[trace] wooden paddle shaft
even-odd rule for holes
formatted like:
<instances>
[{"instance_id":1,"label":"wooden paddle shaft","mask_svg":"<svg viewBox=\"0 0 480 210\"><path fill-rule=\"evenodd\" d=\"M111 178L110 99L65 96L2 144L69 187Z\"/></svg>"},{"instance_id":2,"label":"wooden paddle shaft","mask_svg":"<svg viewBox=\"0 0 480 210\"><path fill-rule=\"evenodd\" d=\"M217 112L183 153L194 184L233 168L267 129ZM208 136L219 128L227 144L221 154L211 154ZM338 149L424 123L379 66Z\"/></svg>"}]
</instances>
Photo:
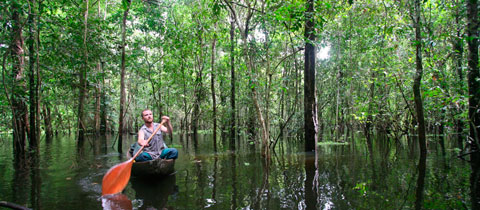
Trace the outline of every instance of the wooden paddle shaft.
<instances>
[{"instance_id":1,"label":"wooden paddle shaft","mask_svg":"<svg viewBox=\"0 0 480 210\"><path fill-rule=\"evenodd\" d=\"M153 137L158 131L161 127L162 125L163 127L164 122L161 122L153 132L149 138L147 140L147 145L150 142ZM145 146L146 145L143 145L132 158L134 161L135 159L143 150Z\"/></svg>"}]
</instances>

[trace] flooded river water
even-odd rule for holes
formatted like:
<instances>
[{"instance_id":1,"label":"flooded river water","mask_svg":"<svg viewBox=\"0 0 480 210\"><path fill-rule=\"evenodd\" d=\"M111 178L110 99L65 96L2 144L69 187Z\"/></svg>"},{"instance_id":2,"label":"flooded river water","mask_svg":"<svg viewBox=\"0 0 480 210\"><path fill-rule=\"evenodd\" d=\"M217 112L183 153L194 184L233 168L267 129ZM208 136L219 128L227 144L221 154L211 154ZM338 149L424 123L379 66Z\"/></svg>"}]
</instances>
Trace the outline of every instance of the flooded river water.
<instances>
[{"instance_id":1,"label":"flooded river water","mask_svg":"<svg viewBox=\"0 0 480 210\"><path fill-rule=\"evenodd\" d=\"M112 146L115 136L99 137L90 137L82 146L78 146L73 136L55 137L50 144L42 140L38 154L29 154L26 162L14 161L10 137L0 140L0 201L5 201L36 209L224 209L410 209L414 208L417 174L418 154L416 143L398 142L378 138L371 149L366 146L365 140L359 139L348 144L323 144L318 147L318 154L302 152L303 145L293 140L285 140L280 142L270 160L266 161L260 154L260 148L245 142L237 144L237 149L233 152L220 142L218 151L214 153L211 136L203 134L196 144L186 139L181 140L178 136L166 141L170 147L176 147L179 151L179 157L176 161L174 174L165 178L146 178L132 177L122 194L108 197L101 197L101 185L103 176L109 168L126 160L125 153L129 144L135 141L135 136L128 136L124 143L124 154L119 154ZM470 177L471 171L469 163L457 158L458 149L447 141L445 151L441 148L435 139L430 139L426 174L424 208L429 209L470 209Z\"/></svg>"}]
</instances>

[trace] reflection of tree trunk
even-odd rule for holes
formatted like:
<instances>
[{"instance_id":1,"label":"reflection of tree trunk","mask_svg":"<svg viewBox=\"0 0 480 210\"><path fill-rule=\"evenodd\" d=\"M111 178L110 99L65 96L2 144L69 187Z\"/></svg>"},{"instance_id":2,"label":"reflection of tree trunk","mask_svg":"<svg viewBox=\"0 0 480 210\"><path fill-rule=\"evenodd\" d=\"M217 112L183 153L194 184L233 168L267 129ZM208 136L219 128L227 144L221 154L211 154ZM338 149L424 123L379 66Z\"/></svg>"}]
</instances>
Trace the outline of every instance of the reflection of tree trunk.
<instances>
[{"instance_id":1,"label":"reflection of tree trunk","mask_svg":"<svg viewBox=\"0 0 480 210\"><path fill-rule=\"evenodd\" d=\"M473 163L473 161L471 165L472 169L470 180L470 189L471 197L472 209L480 209L480 165L477 163Z\"/></svg>"},{"instance_id":2,"label":"reflection of tree trunk","mask_svg":"<svg viewBox=\"0 0 480 210\"><path fill-rule=\"evenodd\" d=\"M305 200L306 209L317 209L317 199L318 195L317 194L315 189L314 191L314 183L316 170L315 167L315 156L311 155L312 154L307 154L305 157L304 165L305 169L305 176L306 176L304 184Z\"/></svg>"},{"instance_id":3,"label":"reflection of tree trunk","mask_svg":"<svg viewBox=\"0 0 480 210\"><path fill-rule=\"evenodd\" d=\"M234 153L232 153L231 156L231 165L232 183L232 187L231 204L231 208L229 209L237 209L237 196L238 196L236 184L237 184L236 174L237 176L236 165L236 157Z\"/></svg>"},{"instance_id":4,"label":"reflection of tree trunk","mask_svg":"<svg viewBox=\"0 0 480 210\"><path fill-rule=\"evenodd\" d=\"M40 159L38 152L34 152L30 158L29 161L30 174L31 184L30 198L31 200L31 207L34 209L42 209L40 205L41 197L41 179L39 167L39 157Z\"/></svg>"},{"instance_id":5,"label":"reflection of tree trunk","mask_svg":"<svg viewBox=\"0 0 480 210\"><path fill-rule=\"evenodd\" d=\"M421 153L419 161L418 166L419 173L417 181L416 196L415 205L415 209L418 210L423 209L423 197L424 197L423 193L425 184L426 166L426 152L425 154Z\"/></svg>"},{"instance_id":6,"label":"reflection of tree trunk","mask_svg":"<svg viewBox=\"0 0 480 210\"><path fill-rule=\"evenodd\" d=\"M212 186L213 184L212 193L212 198L216 203L216 198L217 182L217 175L218 165L217 167L218 163L218 157L216 154L214 157L214 162L213 177Z\"/></svg>"},{"instance_id":7,"label":"reflection of tree trunk","mask_svg":"<svg viewBox=\"0 0 480 210\"><path fill-rule=\"evenodd\" d=\"M195 163L196 169L196 182L195 186L197 186L198 187L196 192L197 196L196 195L197 198L195 202L197 206L202 206L203 202L204 202L203 197L204 199L204 192L206 188L205 184L206 180L210 180L205 178L205 170L203 167L202 162L199 161Z\"/></svg>"},{"instance_id":8,"label":"reflection of tree trunk","mask_svg":"<svg viewBox=\"0 0 480 210\"><path fill-rule=\"evenodd\" d=\"M256 201L254 205L254 209L264 209L267 207L268 209L268 204L267 206L262 208L261 204L262 200L262 198L265 194L267 195L267 199L266 200L268 201L270 196L269 185L270 166L271 161L269 160L272 160L267 158L263 160L262 161L263 172L262 181L262 186L260 190L257 193L255 201Z\"/></svg>"},{"instance_id":9,"label":"reflection of tree trunk","mask_svg":"<svg viewBox=\"0 0 480 210\"><path fill-rule=\"evenodd\" d=\"M370 185L372 189L372 190L376 190L375 189L378 184L376 181L375 160L374 162L373 146L372 137L372 136L368 134L366 135L367 139L366 139L368 150L370 162L370 164L372 171L372 184Z\"/></svg>"},{"instance_id":10,"label":"reflection of tree trunk","mask_svg":"<svg viewBox=\"0 0 480 210\"><path fill-rule=\"evenodd\" d=\"M14 176L12 182L12 187L13 191L12 193L13 199L11 200L15 203L18 203L25 206L28 201L24 198L28 198L28 184L29 170L27 170L27 163L25 159L14 159Z\"/></svg>"}]
</instances>

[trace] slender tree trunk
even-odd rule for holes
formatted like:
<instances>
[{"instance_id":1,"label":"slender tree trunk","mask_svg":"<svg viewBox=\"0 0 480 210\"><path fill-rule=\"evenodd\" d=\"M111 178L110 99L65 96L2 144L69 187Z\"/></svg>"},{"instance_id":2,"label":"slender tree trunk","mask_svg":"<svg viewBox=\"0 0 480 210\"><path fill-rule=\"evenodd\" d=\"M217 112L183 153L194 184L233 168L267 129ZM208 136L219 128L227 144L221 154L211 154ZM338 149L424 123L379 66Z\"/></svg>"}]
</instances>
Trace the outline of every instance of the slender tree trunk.
<instances>
[{"instance_id":1,"label":"slender tree trunk","mask_svg":"<svg viewBox=\"0 0 480 210\"><path fill-rule=\"evenodd\" d=\"M212 115L213 121L213 142L214 150L216 153L217 149L217 133L216 135L217 127L217 109L215 91L215 75L216 77L215 68L215 48L217 35L215 33L212 42L211 61L211 69L212 67L211 74L211 87L213 112L213 117ZM214 30L216 30L217 25L216 21L214 25Z\"/></svg>"},{"instance_id":2,"label":"slender tree trunk","mask_svg":"<svg viewBox=\"0 0 480 210\"><path fill-rule=\"evenodd\" d=\"M415 0L414 5L414 13L413 22L415 30L416 56L416 72L414 78L413 89L416 112L418 134L418 138L420 149L420 161L426 160L427 151L426 148L426 139L425 126L422 97L420 90L421 84L421 80L423 75L422 54L421 20L420 15L421 11L420 0ZM422 209L423 205L423 196L424 185L425 171L425 167L422 162L419 162L419 175L417 181L415 208L416 210Z\"/></svg>"},{"instance_id":3,"label":"slender tree trunk","mask_svg":"<svg viewBox=\"0 0 480 210\"><path fill-rule=\"evenodd\" d=\"M452 56L453 60L455 64L455 70L457 75L456 80L457 94L463 97L464 93L464 75L462 67L463 67L463 40L462 36L463 36L461 31L463 27L461 24L462 21L459 9L456 9L455 20L457 33L453 43L454 56ZM462 118L458 116L464 111L464 107L460 104L457 105L456 114L457 116L455 124L456 126L456 132L459 134L457 139L460 149L463 149L463 144L464 138L462 134L465 123Z\"/></svg>"},{"instance_id":4,"label":"slender tree trunk","mask_svg":"<svg viewBox=\"0 0 480 210\"><path fill-rule=\"evenodd\" d=\"M125 90L125 58L126 36L126 22L129 11L130 6L131 4L131 0L124 0L127 1L127 6L124 12L122 24L122 43L121 64L121 74L120 101L120 110L119 117L118 138L118 146L117 148L118 152L122 153L122 146L123 136L124 130L123 132L124 125L125 99L126 95Z\"/></svg>"},{"instance_id":5,"label":"slender tree trunk","mask_svg":"<svg viewBox=\"0 0 480 210\"><path fill-rule=\"evenodd\" d=\"M51 111L48 103L43 103L43 115L46 139L49 143L53 136L52 126L51 119Z\"/></svg>"},{"instance_id":6,"label":"slender tree trunk","mask_svg":"<svg viewBox=\"0 0 480 210\"><path fill-rule=\"evenodd\" d=\"M30 131L28 136L29 138L29 147L33 150L38 149L37 128L36 124L37 112L37 90L35 82L35 53L36 55L35 46L35 32L36 22L35 17L36 13L35 10L36 4L35 0L29 0L29 13L28 17L29 31L29 40L28 44L29 52L29 109Z\"/></svg>"},{"instance_id":7,"label":"slender tree trunk","mask_svg":"<svg viewBox=\"0 0 480 210\"><path fill-rule=\"evenodd\" d=\"M102 91L100 82L97 82L97 84L95 90L95 109L94 116L95 130L94 128L95 135L100 135L100 121L101 103L101 93ZM97 64L97 72L100 73L101 71L101 64L99 61Z\"/></svg>"},{"instance_id":8,"label":"slender tree trunk","mask_svg":"<svg viewBox=\"0 0 480 210\"><path fill-rule=\"evenodd\" d=\"M200 52L197 52L196 59L197 67L198 71L196 73L194 93L195 97L194 107L192 115L192 121L193 135L195 143L196 145L198 142L198 134L200 114L200 106L202 102L204 97L203 84L203 75L204 61L203 50L204 46L203 33L203 28L199 28L197 36L198 36L198 43L200 46ZM199 23L198 25L201 27Z\"/></svg>"},{"instance_id":9,"label":"slender tree trunk","mask_svg":"<svg viewBox=\"0 0 480 210\"><path fill-rule=\"evenodd\" d=\"M187 84L186 78L184 64L185 61L182 57L182 62L180 67L182 75L183 83L183 100L184 114L184 118L182 121L183 128L185 133L187 133L187 137L188 135L188 130L187 126L188 116L188 109L187 100L186 82Z\"/></svg>"},{"instance_id":10,"label":"slender tree trunk","mask_svg":"<svg viewBox=\"0 0 480 210\"><path fill-rule=\"evenodd\" d=\"M315 47L312 43L316 40L315 33L314 10L314 0L308 0L306 5L307 9L305 14L306 18L305 29L305 42L306 40L305 49L304 91L304 115L305 137L305 151L313 151L315 148L315 132L314 119L316 119L316 113L314 112L315 100L314 102L315 92Z\"/></svg>"},{"instance_id":11,"label":"slender tree trunk","mask_svg":"<svg viewBox=\"0 0 480 210\"><path fill-rule=\"evenodd\" d=\"M78 121L77 125L78 133L78 141L80 145L84 143L83 142L85 133L86 126L85 128L84 111L85 101L87 89L87 78L88 59L87 42L88 20L89 0L85 0L85 4L84 21L84 35L83 39L84 61L83 67L81 68L80 75L79 99L78 114Z\"/></svg>"},{"instance_id":12,"label":"slender tree trunk","mask_svg":"<svg viewBox=\"0 0 480 210\"><path fill-rule=\"evenodd\" d=\"M25 150L26 136L28 124L27 117L27 107L25 103L25 85L23 79L24 59L23 55L24 41L22 35L22 26L20 18L21 10L20 5L15 2L12 2L12 23L13 27L12 34L11 52L12 60L12 77L13 81L12 88L12 94L11 101L12 111L14 151L15 157L17 159L25 159Z\"/></svg>"},{"instance_id":13,"label":"slender tree trunk","mask_svg":"<svg viewBox=\"0 0 480 210\"><path fill-rule=\"evenodd\" d=\"M478 148L479 139L480 133L480 114L479 110L480 98L480 92L478 91L480 88L480 73L478 67L478 10L477 6L478 6L477 0L467 0L467 14L468 18L467 31L468 55L467 59L468 65L468 82L469 104L470 136L473 141L476 148ZM480 154L473 160L480 163Z\"/></svg>"},{"instance_id":14,"label":"slender tree trunk","mask_svg":"<svg viewBox=\"0 0 480 210\"><path fill-rule=\"evenodd\" d=\"M105 78L103 75L102 79L101 89L100 106L100 133L101 135L105 135L107 130L107 108L106 101L105 84ZM103 73L104 71L103 64L103 62L101 62L101 67ZM104 73L102 74L105 75Z\"/></svg>"},{"instance_id":15,"label":"slender tree trunk","mask_svg":"<svg viewBox=\"0 0 480 210\"><path fill-rule=\"evenodd\" d=\"M35 70L36 68L36 83L35 87L36 95L36 127L37 141L40 141L41 133L41 110L42 92L40 87L42 87L42 81L41 79L39 63L40 63L40 58L39 54L40 50L40 37L41 29L39 25L41 25L41 16L43 8L42 1L38 1L38 8L36 13L37 23L35 27L36 31L36 56L35 61L36 65Z\"/></svg>"},{"instance_id":16,"label":"slender tree trunk","mask_svg":"<svg viewBox=\"0 0 480 210\"><path fill-rule=\"evenodd\" d=\"M231 86L231 95L230 100L231 108L230 112L231 116L230 131L230 149L233 150L235 149L236 126L236 120L235 116L236 112L235 103L235 50L234 52L235 46L235 23L233 17L230 24L230 58Z\"/></svg>"},{"instance_id":17,"label":"slender tree trunk","mask_svg":"<svg viewBox=\"0 0 480 210\"><path fill-rule=\"evenodd\" d=\"M478 66L479 62L478 45L479 28L478 11L478 0L466 0L467 12L467 32L468 54L467 58L468 66L468 72L467 76L468 80L469 107L468 112L470 128L470 138L472 151L476 151L471 156L471 165L472 169L471 184L471 191L472 209L480 209L480 153L478 153L480 137L480 111L479 113L480 93L479 91L480 87L480 74Z\"/></svg>"}]
</instances>

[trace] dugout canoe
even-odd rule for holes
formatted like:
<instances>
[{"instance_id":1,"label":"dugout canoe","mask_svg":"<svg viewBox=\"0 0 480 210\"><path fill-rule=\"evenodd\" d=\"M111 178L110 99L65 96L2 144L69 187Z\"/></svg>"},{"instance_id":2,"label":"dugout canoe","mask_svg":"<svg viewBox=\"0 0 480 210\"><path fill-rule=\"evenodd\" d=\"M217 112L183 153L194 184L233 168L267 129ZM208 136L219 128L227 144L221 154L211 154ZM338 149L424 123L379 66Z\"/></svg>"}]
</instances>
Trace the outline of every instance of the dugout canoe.
<instances>
[{"instance_id":1,"label":"dugout canoe","mask_svg":"<svg viewBox=\"0 0 480 210\"><path fill-rule=\"evenodd\" d=\"M174 169L175 161L174 159L161 159L159 158L154 160L141 162L134 162L132 168L132 175L137 176L166 176L170 175L174 173ZM131 159L132 156L128 151L127 153L127 157Z\"/></svg>"}]
</instances>

